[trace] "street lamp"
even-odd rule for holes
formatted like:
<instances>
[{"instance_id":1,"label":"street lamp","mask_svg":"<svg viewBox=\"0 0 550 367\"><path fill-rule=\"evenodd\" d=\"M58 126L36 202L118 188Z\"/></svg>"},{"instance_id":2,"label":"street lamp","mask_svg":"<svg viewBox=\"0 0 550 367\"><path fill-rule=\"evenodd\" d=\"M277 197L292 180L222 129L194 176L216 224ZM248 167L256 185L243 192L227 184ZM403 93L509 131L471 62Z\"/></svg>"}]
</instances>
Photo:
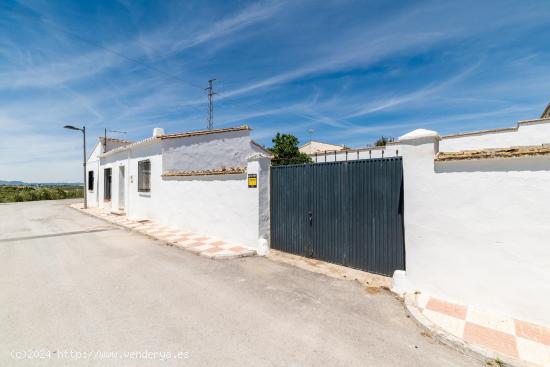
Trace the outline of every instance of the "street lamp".
<instances>
[{"instance_id":1,"label":"street lamp","mask_svg":"<svg viewBox=\"0 0 550 367\"><path fill-rule=\"evenodd\" d=\"M78 128L74 126L70 125L65 125L64 128L72 130L77 130L82 132L83 134L83 168L84 178L83 182L84 202L84 209L87 209L87 196L86 175L86 129L84 125L82 128Z\"/></svg>"}]
</instances>

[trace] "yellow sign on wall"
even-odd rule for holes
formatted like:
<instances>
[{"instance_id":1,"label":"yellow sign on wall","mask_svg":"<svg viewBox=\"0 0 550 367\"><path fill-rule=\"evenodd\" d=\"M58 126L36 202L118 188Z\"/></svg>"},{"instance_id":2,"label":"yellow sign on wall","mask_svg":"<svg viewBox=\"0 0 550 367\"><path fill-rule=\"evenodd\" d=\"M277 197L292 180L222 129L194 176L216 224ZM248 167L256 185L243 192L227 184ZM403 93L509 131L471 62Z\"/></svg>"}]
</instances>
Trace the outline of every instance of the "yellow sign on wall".
<instances>
[{"instance_id":1,"label":"yellow sign on wall","mask_svg":"<svg viewBox=\"0 0 550 367\"><path fill-rule=\"evenodd\" d=\"M256 188L257 186L257 175L255 174L249 174L248 177L248 187L251 188Z\"/></svg>"}]
</instances>

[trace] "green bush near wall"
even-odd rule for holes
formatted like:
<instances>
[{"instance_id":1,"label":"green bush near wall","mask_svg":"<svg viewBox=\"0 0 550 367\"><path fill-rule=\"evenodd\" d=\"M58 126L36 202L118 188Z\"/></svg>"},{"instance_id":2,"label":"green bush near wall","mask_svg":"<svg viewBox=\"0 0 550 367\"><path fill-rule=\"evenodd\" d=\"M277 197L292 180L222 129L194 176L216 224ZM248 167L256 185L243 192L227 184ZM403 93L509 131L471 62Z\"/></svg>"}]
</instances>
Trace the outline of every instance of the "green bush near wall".
<instances>
[{"instance_id":1,"label":"green bush near wall","mask_svg":"<svg viewBox=\"0 0 550 367\"><path fill-rule=\"evenodd\" d=\"M0 186L0 203L20 202L44 200L54 200L74 198L83 198L83 188L79 186L50 186L52 187L44 186L37 187L31 186Z\"/></svg>"}]
</instances>

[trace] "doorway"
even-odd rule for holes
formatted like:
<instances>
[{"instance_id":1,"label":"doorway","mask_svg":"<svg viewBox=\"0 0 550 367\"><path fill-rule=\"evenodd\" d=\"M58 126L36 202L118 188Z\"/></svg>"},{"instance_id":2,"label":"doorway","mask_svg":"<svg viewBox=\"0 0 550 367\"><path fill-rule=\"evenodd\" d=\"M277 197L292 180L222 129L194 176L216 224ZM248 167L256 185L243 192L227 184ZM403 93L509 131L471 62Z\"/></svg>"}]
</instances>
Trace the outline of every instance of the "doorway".
<instances>
[{"instance_id":1,"label":"doorway","mask_svg":"<svg viewBox=\"0 0 550 367\"><path fill-rule=\"evenodd\" d=\"M119 188L118 197L118 206L119 210L124 211L125 209L125 167L120 165L119 170L119 177L118 184Z\"/></svg>"},{"instance_id":2,"label":"doorway","mask_svg":"<svg viewBox=\"0 0 550 367\"><path fill-rule=\"evenodd\" d=\"M104 201L110 201L111 199L111 192L112 176L112 172L111 168L105 168L104 171Z\"/></svg>"}]
</instances>

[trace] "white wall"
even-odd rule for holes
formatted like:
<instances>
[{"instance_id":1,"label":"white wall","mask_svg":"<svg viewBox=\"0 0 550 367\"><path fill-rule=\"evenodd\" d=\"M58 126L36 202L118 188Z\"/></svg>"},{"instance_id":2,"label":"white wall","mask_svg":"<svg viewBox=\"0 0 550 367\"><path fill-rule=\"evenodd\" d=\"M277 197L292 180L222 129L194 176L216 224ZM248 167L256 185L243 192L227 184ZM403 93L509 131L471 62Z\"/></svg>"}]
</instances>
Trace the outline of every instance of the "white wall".
<instances>
[{"instance_id":1,"label":"white wall","mask_svg":"<svg viewBox=\"0 0 550 367\"><path fill-rule=\"evenodd\" d=\"M199 170L218 169L222 167L242 167L246 166L248 157L253 154L261 152L261 149L252 143L249 130L242 130L238 131L228 132L217 134L201 135L179 138L162 139L163 166L165 171L180 170L190 171Z\"/></svg>"},{"instance_id":2,"label":"white wall","mask_svg":"<svg viewBox=\"0 0 550 367\"><path fill-rule=\"evenodd\" d=\"M99 155L101 152L101 144L98 143L94 148L90 154L88 159L86 163L86 175L85 190L87 190L87 202L88 206L94 207L98 207L99 190L98 186L99 182ZM93 170L94 174L94 183L93 190L88 190L88 172Z\"/></svg>"},{"instance_id":3,"label":"white wall","mask_svg":"<svg viewBox=\"0 0 550 367\"><path fill-rule=\"evenodd\" d=\"M451 135L447 137L443 137L439 143L441 151L450 152L481 149L502 148L516 146L528 146L535 145L550 144L550 119L544 119L525 122L520 122L517 127L497 130L485 133L483 132L460 135ZM399 140L384 147L376 147L355 149L333 152L322 153L309 155L314 162L318 163L351 160L389 157L402 156L406 152L401 150Z\"/></svg>"},{"instance_id":4,"label":"white wall","mask_svg":"<svg viewBox=\"0 0 550 367\"><path fill-rule=\"evenodd\" d=\"M441 151L451 152L465 150L469 150L493 148L499 148L515 146L524 146L550 144L550 119L526 123L519 123L517 129L510 129L489 133L482 133L473 135L455 136L447 138L445 136L440 143Z\"/></svg>"},{"instance_id":5,"label":"white wall","mask_svg":"<svg viewBox=\"0 0 550 367\"><path fill-rule=\"evenodd\" d=\"M433 161L438 149L450 148L451 143L431 137L409 139L400 139L404 160L406 272L416 289L457 302L502 312L522 319L550 325L550 313L547 308L550 303L550 156L439 162ZM452 145L453 149L460 147L469 149L525 145L529 142L549 141L548 127L544 126L544 135L539 135L536 140L528 140L521 132L516 140L500 133L482 138L476 137L460 138L458 143ZM540 125L528 127L543 130Z\"/></svg>"},{"instance_id":6,"label":"white wall","mask_svg":"<svg viewBox=\"0 0 550 367\"><path fill-rule=\"evenodd\" d=\"M438 151L445 152L550 144L550 118L536 121L520 122L517 127L498 131L473 133L439 138L436 132L417 131L400 138L398 142L382 148L363 149L341 152L317 155L317 162L325 162L386 157L398 155L403 157L404 177L406 269L407 277L417 289L458 303L469 304L550 326L550 313L548 309L550 302L550 156L436 162L435 157Z\"/></svg>"}]
</instances>

